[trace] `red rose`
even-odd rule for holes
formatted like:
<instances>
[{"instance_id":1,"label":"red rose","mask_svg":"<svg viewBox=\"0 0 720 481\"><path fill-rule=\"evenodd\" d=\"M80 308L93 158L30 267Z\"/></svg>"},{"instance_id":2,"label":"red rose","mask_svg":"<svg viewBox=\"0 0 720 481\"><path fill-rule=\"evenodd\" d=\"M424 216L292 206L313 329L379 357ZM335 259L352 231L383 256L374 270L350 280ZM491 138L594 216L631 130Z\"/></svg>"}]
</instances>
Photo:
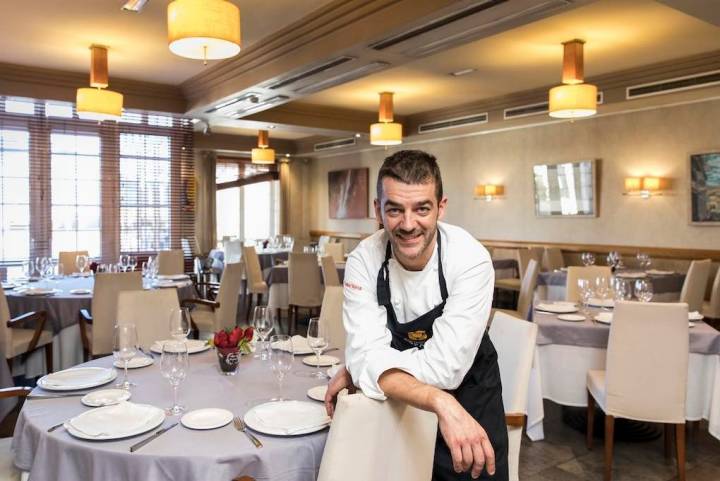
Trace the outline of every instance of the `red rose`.
<instances>
[{"instance_id":1,"label":"red rose","mask_svg":"<svg viewBox=\"0 0 720 481\"><path fill-rule=\"evenodd\" d=\"M219 346L220 338L219 336L221 331L217 332L216 332L214 336L213 343L215 346Z\"/></svg>"},{"instance_id":2,"label":"red rose","mask_svg":"<svg viewBox=\"0 0 720 481\"><path fill-rule=\"evenodd\" d=\"M253 327L247 327L245 330L244 337L247 341L251 341L253 337Z\"/></svg>"},{"instance_id":3,"label":"red rose","mask_svg":"<svg viewBox=\"0 0 720 481\"><path fill-rule=\"evenodd\" d=\"M242 337L243 332L241 328L235 327L231 332L229 336L229 342L231 346L237 346L239 343Z\"/></svg>"},{"instance_id":4,"label":"red rose","mask_svg":"<svg viewBox=\"0 0 720 481\"><path fill-rule=\"evenodd\" d=\"M218 333L218 338L216 344L216 346L221 347L229 347L229 341L227 332L223 330Z\"/></svg>"}]
</instances>

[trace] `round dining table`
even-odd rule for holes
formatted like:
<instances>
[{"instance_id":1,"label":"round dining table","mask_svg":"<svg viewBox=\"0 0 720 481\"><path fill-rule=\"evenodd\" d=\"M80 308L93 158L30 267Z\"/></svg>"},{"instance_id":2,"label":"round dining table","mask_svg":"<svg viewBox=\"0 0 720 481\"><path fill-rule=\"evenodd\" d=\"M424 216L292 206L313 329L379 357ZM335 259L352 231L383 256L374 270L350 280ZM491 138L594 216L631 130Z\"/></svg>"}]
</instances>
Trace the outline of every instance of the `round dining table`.
<instances>
[{"instance_id":1,"label":"round dining table","mask_svg":"<svg viewBox=\"0 0 720 481\"><path fill-rule=\"evenodd\" d=\"M28 399L19 415L12 444L15 464L19 469L29 472L29 480L76 479L105 481L166 480L170 481L219 480L229 481L246 475L258 480L289 481L310 481L316 479L327 435L327 428L310 434L281 437L252 432L264 445L259 449L231 423L220 428L208 430L193 430L179 424L133 453L128 448L159 429L179 421L180 416L167 416L162 425L146 433L129 438L109 441L91 441L74 438L63 428L48 433L48 428L90 409L82 404L79 396L44 399ZM224 376L219 370L216 352L211 349L201 353L190 355L188 375L179 388L179 399L188 411L204 408L221 408L231 411L236 416L242 416L251 408L278 396L279 390L269 362L247 355L242 357L236 376ZM129 380L133 382L131 402L167 408L173 403L171 385L161 376L159 355L153 365L129 371ZM302 356L295 356L292 370L284 379L283 398L319 403L307 397L307 389L329 381L306 376L315 368L302 364ZM83 366L112 367L112 356L86 362ZM49 392L36 388L31 395Z\"/></svg>"}]
</instances>

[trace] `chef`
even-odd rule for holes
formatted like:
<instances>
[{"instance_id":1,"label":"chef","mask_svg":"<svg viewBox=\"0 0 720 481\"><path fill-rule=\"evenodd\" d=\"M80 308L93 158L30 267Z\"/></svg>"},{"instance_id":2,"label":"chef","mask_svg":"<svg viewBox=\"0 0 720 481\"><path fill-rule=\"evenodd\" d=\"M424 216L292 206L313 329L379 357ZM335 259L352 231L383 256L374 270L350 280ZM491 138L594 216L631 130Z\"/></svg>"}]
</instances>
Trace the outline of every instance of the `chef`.
<instances>
[{"instance_id":1,"label":"chef","mask_svg":"<svg viewBox=\"0 0 720 481\"><path fill-rule=\"evenodd\" d=\"M488 251L464 229L441 222L447 206L439 169L434 156L418 150L403 150L386 158L378 174L375 213L384 228L361 242L349 257L345 268L343 319L347 333L346 366L331 380L325 400L328 413L332 415L337 394L341 389L358 387L369 397L380 400L391 397L436 414L439 421L432 480L508 479L506 430L497 355L487 333L494 281L494 272Z\"/></svg>"}]
</instances>

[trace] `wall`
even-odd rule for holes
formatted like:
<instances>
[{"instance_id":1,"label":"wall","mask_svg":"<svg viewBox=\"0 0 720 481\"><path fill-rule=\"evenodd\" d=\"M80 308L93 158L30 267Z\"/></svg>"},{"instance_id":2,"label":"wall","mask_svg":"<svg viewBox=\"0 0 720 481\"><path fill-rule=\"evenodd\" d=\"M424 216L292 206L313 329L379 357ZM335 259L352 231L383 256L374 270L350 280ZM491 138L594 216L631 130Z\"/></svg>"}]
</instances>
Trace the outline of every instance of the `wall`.
<instances>
[{"instance_id":1,"label":"wall","mask_svg":"<svg viewBox=\"0 0 720 481\"><path fill-rule=\"evenodd\" d=\"M573 122L565 122L441 141L406 143L401 147L427 150L438 158L449 203L445 220L462 226L480 239L513 240L720 249L720 226L704 227L689 225L689 153L720 149L720 100L710 100L699 103L664 107L635 112L602 116ZM532 166L538 163L552 163L590 158L600 159L598 176L599 214L597 218L560 219L554 218L537 218L534 213ZM378 169L385 156L399 149L375 149L358 153L313 159L308 190L311 228L348 232L373 232L375 219L351 220L328 219L327 171L352 167L370 167L370 212ZM622 195L624 177L655 175L672 178L671 194L646 200ZM506 185L505 198L489 203L473 199L473 186L478 183L498 183Z\"/></svg>"}]
</instances>

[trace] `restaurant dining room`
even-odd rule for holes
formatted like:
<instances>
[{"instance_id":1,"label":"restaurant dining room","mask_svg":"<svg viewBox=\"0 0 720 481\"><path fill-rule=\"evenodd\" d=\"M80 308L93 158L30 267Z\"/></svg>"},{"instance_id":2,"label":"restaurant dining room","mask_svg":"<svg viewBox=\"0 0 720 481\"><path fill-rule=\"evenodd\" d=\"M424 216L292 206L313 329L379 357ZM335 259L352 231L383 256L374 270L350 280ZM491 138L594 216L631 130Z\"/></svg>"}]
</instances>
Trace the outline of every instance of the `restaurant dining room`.
<instances>
[{"instance_id":1,"label":"restaurant dining room","mask_svg":"<svg viewBox=\"0 0 720 481\"><path fill-rule=\"evenodd\" d=\"M0 480L175 481L441 481L483 479L502 481L719 481L720 468L720 1L712 0L0 0L0 357Z\"/></svg>"}]
</instances>

